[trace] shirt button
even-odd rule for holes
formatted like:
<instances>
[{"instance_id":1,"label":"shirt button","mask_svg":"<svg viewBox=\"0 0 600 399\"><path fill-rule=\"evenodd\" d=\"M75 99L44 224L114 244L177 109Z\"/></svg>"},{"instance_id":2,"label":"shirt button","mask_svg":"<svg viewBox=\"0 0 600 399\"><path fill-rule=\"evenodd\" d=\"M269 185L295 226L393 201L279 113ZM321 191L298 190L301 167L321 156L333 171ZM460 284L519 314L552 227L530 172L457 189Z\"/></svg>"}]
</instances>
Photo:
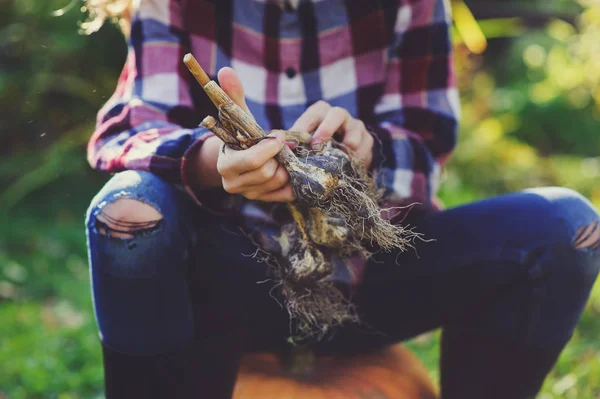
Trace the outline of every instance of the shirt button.
<instances>
[{"instance_id":1,"label":"shirt button","mask_svg":"<svg viewBox=\"0 0 600 399\"><path fill-rule=\"evenodd\" d=\"M293 67L288 67L285 72L287 77L291 79L295 77L297 72L296 71Z\"/></svg>"}]
</instances>

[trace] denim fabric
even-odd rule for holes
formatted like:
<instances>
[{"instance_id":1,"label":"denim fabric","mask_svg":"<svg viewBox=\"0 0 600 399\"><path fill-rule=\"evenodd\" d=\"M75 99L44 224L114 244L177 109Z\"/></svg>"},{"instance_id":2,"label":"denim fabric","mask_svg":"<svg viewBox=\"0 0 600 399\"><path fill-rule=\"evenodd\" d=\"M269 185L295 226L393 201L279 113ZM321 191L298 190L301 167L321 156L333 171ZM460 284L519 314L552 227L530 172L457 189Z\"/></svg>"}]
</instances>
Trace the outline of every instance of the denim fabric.
<instances>
[{"instance_id":1,"label":"denim fabric","mask_svg":"<svg viewBox=\"0 0 600 399\"><path fill-rule=\"evenodd\" d=\"M176 200L181 196L173 187L150 174L127 171L117 175L96 195L88 212L86 223L94 305L102 341L115 348L134 353L142 353L158 349L165 350L192 338L193 325L191 305L186 276L192 236L186 232L182 213L185 202ZM96 217L106 205L124 197L140 200L156 208L163 216L162 222L150 232L138 235L131 239L119 239L99 234L96 228Z\"/></svg>"},{"instance_id":2,"label":"denim fabric","mask_svg":"<svg viewBox=\"0 0 600 399\"><path fill-rule=\"evenodd\" d=\"M369 262L364 280L353 298L362 319L362 324L346 326L315 346L316 351L338 353L365 350L406 339L428 330L443 326L447 330L477 332L540 348L560 347L568 341L586 302L600 265L600 252L591 245L576 250L573 240L579 230L600 221L598 214L587 200L571 190L560 188L540 188L497 197L428 215L412 215L407 219L426 240L415 242L415 251L377 255ZM194 205L187 196L148 172L127 171L115 175L93 200L87 216L87 231L95 311L103 344L111 349L128 354L156 354L182 347L194 337L240 332L246 351L282 349L286 346L290 323L273 283L268 280L267 267L252 256L256 248L233 221ZM132 239L121 239L99 234L96 217L105 206L119 198L134 198L155 207L164 217L155 229L137 234Z\"/></svg>"}]
</instances>

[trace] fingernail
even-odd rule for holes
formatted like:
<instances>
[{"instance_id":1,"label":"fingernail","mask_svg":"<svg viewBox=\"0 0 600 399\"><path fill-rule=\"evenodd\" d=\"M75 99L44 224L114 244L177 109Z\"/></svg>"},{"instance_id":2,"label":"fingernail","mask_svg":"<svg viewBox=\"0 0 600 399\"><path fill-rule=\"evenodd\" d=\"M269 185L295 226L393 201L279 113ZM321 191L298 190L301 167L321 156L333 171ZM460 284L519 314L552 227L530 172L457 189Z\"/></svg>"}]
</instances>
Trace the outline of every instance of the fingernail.
<instances>
[{"instance_id":1,"label":"fingernail","mask_svg":"<svg viewBox=\"0 0 600 399\"><path fill-rule=\"evenodd\" d=\"M274 137L277 137L277 139L282 140L285 142L286 141L285 139L285 135L281 132L275 132L277 133L272 133Z\"/></svg>"},{"instance_id":2,"label":"fingernail","mask_svg":"<svg viewBox=\"0 0 600 399\"><path fill-rule=\"evenodd\" d=\"M274 138L280 145L280 150L286 145L286 141L284 137L279 133L270 133L265 137ZM272 140L268 140L266 141L270 141Z\"/></svg>"}]
</instances>

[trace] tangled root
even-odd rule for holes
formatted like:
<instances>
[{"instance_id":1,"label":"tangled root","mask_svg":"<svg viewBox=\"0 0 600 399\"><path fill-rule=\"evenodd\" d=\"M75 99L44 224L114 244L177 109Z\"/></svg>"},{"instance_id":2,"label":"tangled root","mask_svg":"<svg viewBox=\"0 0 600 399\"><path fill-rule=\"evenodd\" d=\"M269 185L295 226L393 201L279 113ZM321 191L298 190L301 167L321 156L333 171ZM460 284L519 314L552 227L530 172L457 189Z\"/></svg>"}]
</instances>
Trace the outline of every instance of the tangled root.
<instances>
[{"instance_id":1,"label":"tangled root","mask_svg":"<svg viewBox=\"0 0 600 399\"><path fill-rule=\"evenodd\" d=\"M334 285L332 259L346 257L353 254L359 254L366 258L379 249L386 251L404 250L417 235L411 231L394 225L381 216L379 205L381 194L367 172L343 146L332 141L319 151L311 151L307 145L313 138L307 133L289 135L291 139L300 145L293 150L284 145L275 157L288 171L296 199L295 203L287 205L295 222L282 226L280 239L281 256L272 257L273 272L286 302L286 306L291 317L298 321L299 338L321 337L334 327L348 321L358 321L358 317L351 303ZM206 74L194 58L188 53L184 61L219 111L219 122L210 116L201 123L229 145L237 149L247 149L266 136L256 121L231 100Z\"/></svg>"},{"instance_id":2,"label":"tangled root","mask_svg":"<svg viewBox=\"0 0 600 399\"><path fill-rule=\"evenodd\" d=\"M290 317L291 336L287 340L293 344L307 343L311 341L319 340L339 326L347 322L358 322L359 318L354 306L334 284L332 266L330 262L331 250L306 239L297 223L289 223L282 227L281 233L287 244L282 247L282 251L271 253L261 248L265 247L253 240L258 249L254 256L257 260L267 263L269 267L271 280L276 283L273 289L278 291L284 301L283 305ZM252 235L248 234L249 238L253 239Z\"/></svg>"},{"instance_id":3,"label":"tangled root","mask_svg":"<svg viewBox=\"0 0 600 399\"><path fill-rule=\"evenodd\" d=\"M379 202L383 194L377 187L374 181L368 174L363 165L350 155L337 148L331 147L318 156L307 156L301 159L306 163L324 170L329 174L332 184L322 183L318 187L324 186L326 190L314 190L315 184L309 185L309 190L298 190L296 193L300 200L320 210L330 218L337 218L342 220L347 230L344 244L336 243L332 245L323 244L331 247L340 246L340 255L347 255L358 252L364 255L370 254L370 248L376 248L388 252L394 250L404 251L418 234L401 226L395 225L382 217ZM314 197L305 195L307 191L312 194L316 191L319 195Z\"/></svg>"},{"instance_id":4,"label":"tangled root","mask_svg":"<svg viewBox=\"0 0 600 399\"><path fill-rule=\"evenodd\" d=\"M297 198L302 206L291 206L295 222L281 229L289 248L273 264L274 277L285 300L285 306L296 327L295 333L290 340L295 343L321 338L336 327L347 322L358 322L359 318L355 308L334 284L332 279L333 267L331 263L332 256L343 257L358 254L367 259L376 251L405 251L419 235L411 230L394 224L382 217L379 202L382 196L380 191L363 166L340 149L330 147L319 153L299 149L299 158L303 164L290 173Z\"/></svg>"},{"instance_id":5,"label":"tangled root","mask_svg":"<svg viewBox=\"0 0 600 399\"><path fill-rule=\"evenodd\" d=\"M339 290L330 279L295 282L284 278L280 280L282 294L286 299L286 307L291 319L297 321L297 328L294 334L290 337L289 341L296 344L311 340L319 340L336 327L348 322L358 322L359 318L354 306Z\"/></svg>"}]
</instances>

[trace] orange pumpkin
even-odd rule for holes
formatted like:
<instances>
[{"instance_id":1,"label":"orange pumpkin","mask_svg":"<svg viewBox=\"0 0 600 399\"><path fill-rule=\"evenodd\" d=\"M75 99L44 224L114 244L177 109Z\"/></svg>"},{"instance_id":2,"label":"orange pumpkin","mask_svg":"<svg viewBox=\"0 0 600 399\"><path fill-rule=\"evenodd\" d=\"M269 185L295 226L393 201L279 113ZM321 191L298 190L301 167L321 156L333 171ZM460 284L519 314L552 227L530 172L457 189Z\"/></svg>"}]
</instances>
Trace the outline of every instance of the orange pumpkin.
<instances>
[{"instance_id":1,"label":"orange pumpkin","mask_svg":"<svg viewBox=\"0 0 600 399\"><path fill-rule=\"evenodd\" d=\"M244 357L232 399L389 399L437 399L439 396L436 388L429 378L424 367L412 353L401 345L394 345L381 351L366 355L338 357L323 357L311 358L310 354L299 357L289 366L284 366L276 354L253 354Z\"/></svg>"}]
</instances>

